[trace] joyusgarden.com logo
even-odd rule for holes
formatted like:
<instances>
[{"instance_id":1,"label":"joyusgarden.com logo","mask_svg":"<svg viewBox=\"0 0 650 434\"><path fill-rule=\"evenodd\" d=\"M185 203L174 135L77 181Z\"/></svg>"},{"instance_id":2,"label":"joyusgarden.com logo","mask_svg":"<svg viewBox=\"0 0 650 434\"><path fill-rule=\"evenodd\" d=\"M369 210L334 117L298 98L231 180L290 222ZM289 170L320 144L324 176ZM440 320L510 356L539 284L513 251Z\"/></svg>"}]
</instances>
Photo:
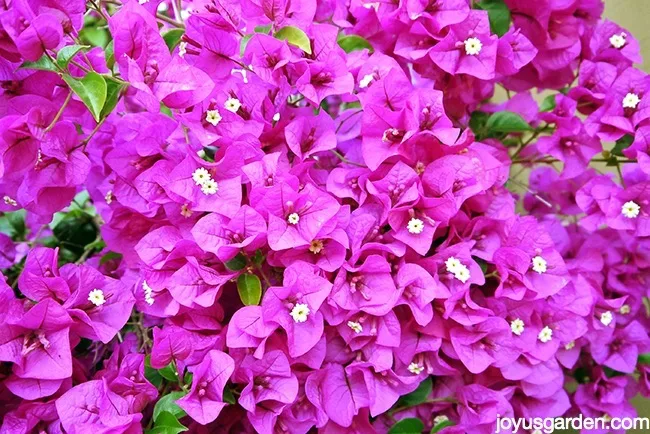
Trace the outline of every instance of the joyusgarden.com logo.
<instances>
[{"instance_id":1,"label":"joyusgarden.com logo","mask_svg":"<svg viewBox=\"0 0 650 434\"><path fill-rule=\"evenodd\" d=\"M612 417L597 417L599 418L585 417L581 414L574 417L564 418L543 418L539 417L533 418L519 418L503 417L497 416L496 434L503 433L520 433L549 434L558 431L570 429L577 430L590 430L594 429L599 430L626 430L637 429L650 430L650 419L646 418L636 418L626 417L622 418Z\"/></svg>"}]
</instances>

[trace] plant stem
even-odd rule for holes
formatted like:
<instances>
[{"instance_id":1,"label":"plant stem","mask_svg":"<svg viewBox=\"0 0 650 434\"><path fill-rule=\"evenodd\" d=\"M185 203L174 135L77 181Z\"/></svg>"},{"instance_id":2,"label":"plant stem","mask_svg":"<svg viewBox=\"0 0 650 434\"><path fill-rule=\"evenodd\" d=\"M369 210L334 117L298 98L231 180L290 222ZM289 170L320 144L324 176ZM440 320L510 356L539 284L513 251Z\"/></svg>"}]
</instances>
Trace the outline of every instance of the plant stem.
<instances>
[{"instance_id":1,"label":"plant stem","mask_svg":"<svg viewBox=\"0 0 650 434\"><path fill-rule=\"evenodd\" d=\"M68 104L71 99L73 93L74 92L70 91L67 96L63 104L57 113L52 121L45 130L46 133L50 131L51 130L62 115Z\"/></svg>"}]
</instances>

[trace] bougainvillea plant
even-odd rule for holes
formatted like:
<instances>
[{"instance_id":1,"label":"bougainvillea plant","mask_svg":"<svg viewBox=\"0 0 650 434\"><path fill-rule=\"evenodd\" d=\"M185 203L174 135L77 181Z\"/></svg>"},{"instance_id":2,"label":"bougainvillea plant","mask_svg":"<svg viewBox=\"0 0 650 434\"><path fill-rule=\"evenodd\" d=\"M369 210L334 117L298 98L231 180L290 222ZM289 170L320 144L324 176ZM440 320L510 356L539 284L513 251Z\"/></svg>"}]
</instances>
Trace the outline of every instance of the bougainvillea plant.
<instances>
[{"instance_id":1,"label":"bougainvillea plant","mask_svg":"<svg viewBox=\"0 0 650 434\"><path fill-rule=\"evenodd\" d=\"M650 393L649 283L650 269L650 77L632 65L641 61L637 39L617 24L602 19L602 0L187 0L4 0L0 8L0 270L0 433L375 433L492 433L500 417L633 416L632 396Z\"/></svg>"}]
</instances>

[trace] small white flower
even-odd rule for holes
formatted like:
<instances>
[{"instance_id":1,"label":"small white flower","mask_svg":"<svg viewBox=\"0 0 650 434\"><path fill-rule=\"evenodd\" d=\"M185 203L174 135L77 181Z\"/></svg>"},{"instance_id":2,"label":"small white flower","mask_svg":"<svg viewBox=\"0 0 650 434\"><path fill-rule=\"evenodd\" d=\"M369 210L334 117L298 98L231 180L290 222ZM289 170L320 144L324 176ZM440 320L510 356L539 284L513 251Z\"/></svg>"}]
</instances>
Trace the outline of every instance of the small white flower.
<instances>
[{"instance_id":1,"label":"small white flower","mask_svg":"<svg viewBox=\"0 0 650 434\"><path fill-rule=\"evenodd\" d=\"M568 350L566 351L573 349L575 346L575 341L569 341L565 346L565 350Z\"/></svg>"},{"instance_id":2,"label":"small white flower","mask_svg":"<svg viewBox=\"0 0 650 434\"><path fill-rule=\"evenodd\" d=\"M534 271L540 274L546 273L547 269L547 263L545 259L540 256L535 256L532 260L533 267L532 267Z\"/></svg>"},{"instance_id":3,"label":"small white flower","mask_svg":"<svg viewBox=\"0 0 650 434\"><path fill-rule=\"evenodd\" d=\"M168 10L168 5L164 2L163 2L158 5L157 10L159 12L164 12Z\"/></svg>"},{"instance_id":4,"label":"small white flower","mask_svg":"<svg viewBox=\"0 0 650 434\"><path fill-rule=\"evenodd\" d=\"M306 321L310 312L310 310L307 304L297 303L292 309L290 313L291 316L296 323L302 323Z\"/></svg>"},{"instance_id":5,"label":"small white flower","mask_svg":"<svg viewBox=\"0 0 650 434\"><path fill-rule=\"evenodd\" d=\"M538 339L543 343L547 343L548 342L552 339L553 331L547 326L545 326L540 332L538 335Z\"/></svg>"},{"instance_id":6,"label":"small white flower","mask_svg":"<svg viewBox=\"0 0 650 434\"><path fill-rule=\"evenodd\" d=\"M481 51L482 47L482 43L479 39L475 37L467 38L464 42L465 51L467 55L478 55Z\"/></svg>"},{"instance_id":7,"label":"small white flower","mask_svg":"<svg viewBox=\"0 0 650 434\"><path fill-rule=\"evenodd\" d=\"M614 318L612 312L608 311L604 312L603 312L600 317L600 322L605 326L609 326L613 320Z\"/></svg>"},{"instance_id":8,"label":"small white flower","mask_svg":"<svg viewBox=\"0 0 650 434\"><path fill-rule=\"evenodd\" d=\"M153 289L147 284L146 280L142 282L142 286L144 293L145 297L145 301L151 306L154 302L153 293Z\"/></svg>"},{"instance_id":9,"label":"small white flower","mask_svg":"<svg viewBox=\"0 0 650 434\"><path fill-rule=\"evenodd\" d=\"M112 191L108 191L105 196L105 202L110 205L112 202L114 198Z\"/></svg>"},{"instance_id":10,"label":"small white flower","mask_svg":"<svg viewBox=\"0 0 650 434\"><path fill-rule=\"evenodd\" d=\"M193 180L197 186L201 186L207 183L211 178L210 174L208 170L202 167L200 167L195 170L192 175Z\"/></svg>"},{"instance_id":11,"label":"small white flower","mask_svg":"<svg viewBox=\"0 0 650 434\"><path fill-rule=\"evenodd\" d=\"M445 262L447 272L453 273L461 267L463 266L461 262L459 260L452 256L453 257L449 257Z\"/></svg>"},{"instance_id":12,"label":"small white flower","mask_svg":"<svg viewBox=\"0 0 650 434\"><path fill-rule=\"evenodd\" d=\"M214 126L217 126L218 124L222 119L222 117L217 109L213 109L215 110L208 110L206 113L206 118L205 118L207 122Z\"/></svg>"},{"instance_id":13,"label":"small white flower","mask_svg":"<svg viewBox=\"0 0 650 434\"><path fill-rule=\"evenodd\" d=\"M272 119L274 122L278 122L280 119L280 113L275 113L272 118Z\"/></svg>"},{"instance_id":14,"label":"small white flower","mask_svg":"<svg viewBox=\"0 0 650 434\"><path fill-rule=\"evenodd\" d=\"M179 51L178 53L180 57L184 57L186 55L187 51L187 42L183 41L182 40L179 44ZM161 5L163 4L165 3L161 3Z\"/></svg>"},{"instance_id":15,"label":"small white flower","mask_svg":"<svg viewBox=\"0 0 650 434\"><path fill-rule=\"evenodd\" d=\"M411 218L408 223L407 225L407 229L409 233L417 235L418 234L422 233L424 229L424 224L422 220L415 218Z\"/></svg>"},{"instance_id":16,"label":"small white flower","mask_svg":"<svg viewBox=\"0 0 650 434\"><path fill-rule=\"evenodd\" d=\"M14 207L17 206L17 202L14 199L7 195L6 194L3 198L4 203L7 205L14 206Z\"/></svg>"},{"instance_id":17,"label":"small white flower","mask_svg":"<svg viewBox=\"0 0 650 434\"><path fill-rule=\"evenodd\" d=\"M233 113L237 112L241 106L241 103L237 98L231 97L225 101L224 105L225 109Z\"/></svg>"},{"instance_id":18,"label":"small white flower","mask_svg":"<svg viewBox=\"0 0 650 434\"><path fill-rule=\"evenodd\" d=\"M413 362L409 364L408 368L409 372L414 373L412 374L418 375L424 371L424 367L419 364Z\"/></svg>"},{"instance_id":19,"label":"small white flower","mask_svg":"<svg viewBox=\"0 0 650 434\"><path fill-rule=\"evenodd\" d=\"M88 299L90 302L96 306L100 306L104 304L106 302L103 291L100 289L93 289L89 294Z\"/></svg>"},{"instance_id":20,"label":"small white flower","mask_svg":"<svg viewBox=\"0 0 650 434\"><path fill-rule=\"evenodd\" d=\"M209 179L202 185L201 186L201 191L206 195L212 195L217 193L218 189L218 184L215 180L211 179Z\"/></svg>"},{"instance_id":21,"label":"small white flower","mask_svg":"<svg viewBox=\"0 0 650 434\"><path fill-rule=\"evenodd\" d=\"M287 218L288 223L294 225L298 224L300 218L298 214L294 212L295 213L291 213Z\"/></svg>"},{"instance_id":22,"label":"small white flower","mask_svg":"<svg viewBox=\"0 0 650 434\"><path fill-rule=\"evenodd\" d=\"M348 328L349 327L357 334L361 333L363 331L363 327L362 326L359 322L349 321L347 323Z\"/></svg>"},{"instance_id":23,"label":"small white flower","mask_svg":"<svg viewBox=\"0 0 650 434\"><path fill-rule=\"evenodd\" d=\"M636 203L633 201L627 201L622 207L621 211L622 215L630 219L638 217L638 216L640 212L640 206Z\"/></svg>"},{"instance_id":24,"label":"small white flower","mask_svg":"<svg viewBox=\"0 0 650 434\"><path fill-rule=\"evenodd\" d=\"M621 34L616 34L612 35L609 39L610 44L615 48L619 49L623 47L626 43L626 34L624 33L619 33Z\"/></svg>"},{"instance_id":25,"label":"small white flower","mask_svg":"<svg viewBox=\"0 0 650 434\"><path fill-rule=\"evenodd\" d=\"M470 273L467 267L461 264L461 265L454 273L454 277L464 283L470 278Z\"/></svg>"},{"instance_id":26,"label":"small white flower","mask_svg":"<svg viewBox=\"0 0 650 434\"><path fill-rule=\"evenodd\" d=\"M191 11L187 9L184 9L180 11L180 16L182 21L186 21L190 16L192 12Z\"/></svg>"},{"instance_id":27,"label":"small white flower","mask_svg":"<svg viewBox=\"0 0 650 434\"><path fill-rule=\"evenodd\" d=\"M446 422L450 419L445 415L438 415L440 416L436 416L433 420L433 425L435 426L441 423Z\"/></svg>"},{"instance_id":28,"label":"small white flower","mask_svg":"<svg viewBox=\"0 0 650 434\"><path fill-rule=\"evenodd\" d=\"M627 93L622 102L622 104L623 108L627 108L636 109L641 100L640 98L637 94L633 93L629 92L631 93Z\"/></svg>"},{"instance_id":29,"label":"small white flower","mask_svg":"<svg viewBox=\"0 0 650 434\"><path fill-rule=\"evenodd\" d=\"M631 310L630 306L627 304L625 304L620 307L619 312L624 315L629 314Z\"/></svg>"},{"instance_id":30,"label":"small white flower","mask_svg":"<svg viewBox=\"0 0 650 434\"><path fill-rule=\"evenodd\" d=\"M520 336L523 332L525 328L525 325L523 321L519 318L517 318L510 323L511 330L514 335Z\"/></svg>"},{"instance_id":31,"label":"small white flower","mask_svg":"<svg viewBox=\"0 0 650 434\"><path fill-rule=\"evenodd\" d=\"M364 88L368 87L370 83L374 80L374 75L372 74L366 74L359 82L359 86L360 88Z\"/></svg>"}]
</instances>

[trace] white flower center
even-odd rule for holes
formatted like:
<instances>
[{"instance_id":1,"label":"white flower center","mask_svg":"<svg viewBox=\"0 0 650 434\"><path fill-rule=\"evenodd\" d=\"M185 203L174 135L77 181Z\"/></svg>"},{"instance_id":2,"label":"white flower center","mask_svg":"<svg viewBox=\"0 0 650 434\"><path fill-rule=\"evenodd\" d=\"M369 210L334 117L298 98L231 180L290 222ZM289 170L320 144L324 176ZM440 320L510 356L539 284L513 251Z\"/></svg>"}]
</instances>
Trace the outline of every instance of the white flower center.
<instances>
[{"instance_id":1,"label":"white flower center","mask_svg":"<svg viewBox=\"0 0 650 434\"><path fill-rule=\"evenodd\" d=\"M612 35L609 39L610 44L615 48L619 49L623 47L626 43L626 34L624 33L619 33L621 34L616 34Z\"/></svg>"},{"instance_id":2,"label":"white flower center","mask_svg":"<svg viewBox=\"0 0 650 434\"><path fill-rule=\"evenodd\" d=\"M17 202L14 199L7 195L6 194L3 198L4 203L11 206L17 206Z\"/></svg>"},{"instance_id":3,"label":"white flower center","mask_svg":"<svg viewBox=\"0 0 650 434\"><path fill-rule=\"evenodd\" d=\"M525 328L525 324L524 323L521 319L517 318L510 323L511 330L514 335L520 336L523 332Z\"/></svg>"},{"instance_id":4,"label":"white flower center","mask_svg":"<svg viewBox=\"0 0 650 434\"><path fill-rule=\"evenodd\" d=\"M575 341L571 341L565 345L565 350L568 350L566 351L573 349L575 346Z\"/></svg>"},{"instance_id":5,"label":"white flower center","mask_svg":"<svg viewBox=\"0 0 650 434\"><path fill-rule=\"evenodd\" d=\"M546 273L547 269L547 263L545 259L540 256L535 256L532 260L533 267L532 267L534 271L540 274Z\"/></svg>"},{"instance_id":6,"label":"white flower center","mask_svg":"<svg viewBox=\"0 0 650 434\"><path fill-rule=\"evenodd\" d=\"M636 109L641 100L639 96L637 94L630 92L631 93L627 93L622 102L622 104L623 108L627 108Z\"/></svg>"},{"instance_id":7,"label":"white flower center","mask_svg":"<svg viewBox=\"0 0 650 434\"><path fill-rule=\"evenodd\" d=\"M145 296L145 301L151 306L154 302L153 293L153 289L147 284L146 280L142 282L142 286Z\"/></svg>"},{"instance_id":8,"label":"white flower center","mask_svg":"<svg viewBox=\"0 0 650 434\"><path fill-rule=\"evenodd\" d=\"M640 212L640 206L636 203L633 201L627 201L622 207L621 211L622 215L628 218L637 218Z\"/></svg>"},{"instance_id":9,"label":"white flower center","mask_svg":"<svg viewBox=\"0 0 650 434\"><path fill-rule=\"evenodd\" d=\"M178 53L180 57L184 57L186 55L187 51L187 42L183 41L182 40L179 44L179 49ZM161 5L164 5L164 3L161 3Z\"/></svg>"},{"instance_id":10,"label":"white flower center","mask_svg":"<svg viewBox=\"0 0 650 434\"><path fill-rule=\"evenodd\" d=\"M413 362L409 364L408 368L409 372L414 373L412 374L418 375L424 371L424 367L417 363Z\"/></svg>"},{"instance_id":11,"label":"white flower center","mask_svg":"<svg viewBox=\"0 0 650 434\"><path fill-rule=\"evenodd\" d=\"M206 168L200 167L195 170L192 175L193 181L194 181L196 185L201 186L206 184L211 178L210 174Z\"/></svg>"},{"instance_id":12,"label":"white flower center","mask_svg":"<svg viewBox=\"0 0 650 434\"><path fill-rule=\"evenodd\" d=\"M482 43L479 39L475 37L467 38L464 42L465 51L467 55L478 55L481 51L482 47Z\"/></svg>"},{"instance_id":13,"label":"white flower center","mask_svg":"<svg viewBox=\"0 0 650 434\"><path fill-rule=\"evenodd\" d=\"M418 234L422 233L424 228L424 224L422 220L415 218L411 218L407 225L407 229L409 233L414 234Z\"/></svg>"},{"instance_id":14,"label":"white flower center","mask_svg":"<svg viewBox=\"0 0 650 434\"><path fill-rule=\"evenodd\" d=\"M88 299L90 302L96 306L100 306L104 304L106 302L103 291L100 289L93 289L89 294Z\"/></svg>"},{"instance_id":15,"label":"white flower center","mask_svg":"<svg viewBox=\"0 0 650 434\"><path fill-rule=\"evenodd\" d=\"M624 315L629 314L631 310L630 306L626 304L625 304L620 307L619 312Z\"/></svg>"},{"instance_id":16,"label":"white flower center","mask_svg":"<svg viewBox=\"0 0 650 434\"><path fill-rule=\"evenodd\" d=\"M218 184L215 180L211 179L209 179L202 185L201 186L201 191L206 195L212 195L218 192Z\"/></svg>"},{"instance_id":17,"label":"white flower center","mask_svg":"<svg viewBox=\"0 0 650 434\"><path fill-rule=\"evenodd\" d=\"M362 326L359 322L349 321L347 323L348 328L349 327L357 334L361 333L363 331L363 327Z\"/></svg>"},{"instance_id":18,"label":"white flower center","mask_svg":"<svg viewBox=\"0 0 650 434\"><path fill-rule=\"evenodd\" d=\"M372 74L366 74L359 82L359 86L360 88L364 88L368 87L370 83L374 80L374 75Z\"/></svg>"},{"instance_id":19,"label":"white flower center","mask_svg":"<svg viewBox=\"0 0 650 434\"><path fill-rule=\"evenodd\" d=\"M310 310L307 304L297 303L292 309L290 313L291 316L296 323L302 323L306 321L310 312Z\"/></svg>"},{"instance_id":20,"label":"white flower center","mask_svg":"<svg viewBox=\"0 0 650 434\"><path fill-rule=\"evenodd\" d=\"M236 98L231 97L227 99L224 105L225 109L231 112L236 113L239 109L241 106L241 102Z\"/></svg>"},{"instance_id":21,"label":"white flower center","mask_svg":"<svg viewBox=\"0 0 650 434\"><path fill-rule=\"evenodd\" d=\"M217 126L222 119L222 117L217 109L213 109L215 110L209 110L206 112L206 116L205 118L207 122L214 126Z\"/></svg>"},{"instance_id":22,"label":"white flower center","mask_svg":"<svg viewBox=\"0 0 650 434\"><path fill-rule=\"evenodd\" d=\"M445 262L447 272L453 273L457 270L463 266L461 262L459 260L452 256L453 257L449 257Z\"/></svg>"},{"instance_id":23,"label":"white flower center","mask_svg":"<svg viewBox=\"0 0 650 434\"><path fill-rule=\"evenodd\" d=\"M291 213L287 218L288 223L294 225L298 224L300 218L298 214L294 212L295 213Z\"/></svg>"},{"instance_id":24,"label":"white flower center","mask_svg":"<svg viewBox=\"0 0 650 434\"><path fill-rule=\"evenodd\" d=\"M548 342L552 339L553 331L547 326L545 326L540 332L538 335L538 339L543 343L547 343Z\"/></svg>"},{"instance_id":25,"label":"white flower center","mask_svg":"<svg viewBox=\"0 0 650 434\"><path fill-rule=\"evenodd\" d=\"M600 322L605 326L609 326L612 322L614 318L612 312L608 311L602 313L600 318Z\"/></svg>"}]
</instances>

